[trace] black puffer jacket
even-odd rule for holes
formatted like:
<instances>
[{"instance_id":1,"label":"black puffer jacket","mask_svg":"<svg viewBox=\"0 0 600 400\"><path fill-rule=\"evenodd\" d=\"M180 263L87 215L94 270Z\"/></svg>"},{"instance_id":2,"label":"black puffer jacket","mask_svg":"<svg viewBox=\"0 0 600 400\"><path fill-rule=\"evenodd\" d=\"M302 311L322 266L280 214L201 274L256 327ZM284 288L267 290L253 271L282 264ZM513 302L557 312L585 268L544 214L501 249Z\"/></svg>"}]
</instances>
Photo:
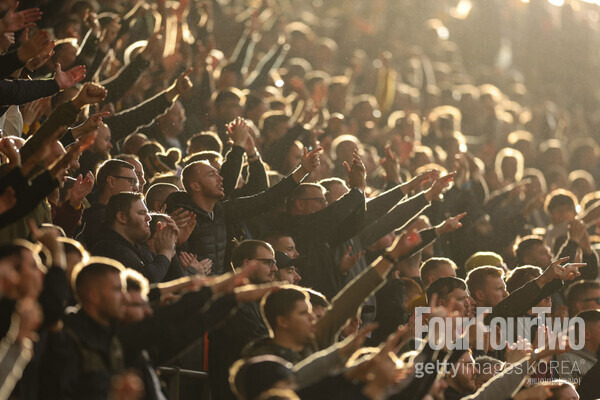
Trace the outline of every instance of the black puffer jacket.
<instances>
[{"instance_id":1,"label":"black puffer jacket","mask_svg":"<svg viewBox=\"0 0 600 400\"><path fill-rule=\"evenodd\" d=\"M192 211L197 215L196 226L187 242L183 244L182 249L197 255L198 261L207 258L213 260L212 274L219 275L230 271L228 245L235 234L235 224L273 209L276 205L281 203L282 199L292 192L298 184L289 176L266 191L253 196L239 198L216 203L214 210L214 220L209 216L208 212L198 207L187 193L183 191L171 193L166 201L168 214L180 208Z\"/></svg>"}]
</instances>

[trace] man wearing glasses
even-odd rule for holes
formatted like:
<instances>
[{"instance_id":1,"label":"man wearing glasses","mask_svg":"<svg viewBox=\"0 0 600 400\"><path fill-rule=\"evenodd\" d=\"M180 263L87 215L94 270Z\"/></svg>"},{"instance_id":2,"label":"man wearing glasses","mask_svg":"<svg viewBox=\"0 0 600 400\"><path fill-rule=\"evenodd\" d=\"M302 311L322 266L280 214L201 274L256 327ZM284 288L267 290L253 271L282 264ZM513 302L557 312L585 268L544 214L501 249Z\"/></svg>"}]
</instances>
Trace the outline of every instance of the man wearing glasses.
<instances>
[{"instance_id":1,"label":"man wearing glasses","mask_svg":"<svg viewBox=\"0 0 600 400\"><path fill-rule=\"evenodd\" d=\"M91 207L85 210L83 214L81 231L76 238L83 243L85 247L89 249L98 239L97 235L99 228L104 222L105 209L109 199L115 194L123 192L138 192L138 179L133 166L129 163L121 160L111 159L103 163L98 170L96 177L97 191L97 200L92 203Z\"/></svg>"}]
</instances>

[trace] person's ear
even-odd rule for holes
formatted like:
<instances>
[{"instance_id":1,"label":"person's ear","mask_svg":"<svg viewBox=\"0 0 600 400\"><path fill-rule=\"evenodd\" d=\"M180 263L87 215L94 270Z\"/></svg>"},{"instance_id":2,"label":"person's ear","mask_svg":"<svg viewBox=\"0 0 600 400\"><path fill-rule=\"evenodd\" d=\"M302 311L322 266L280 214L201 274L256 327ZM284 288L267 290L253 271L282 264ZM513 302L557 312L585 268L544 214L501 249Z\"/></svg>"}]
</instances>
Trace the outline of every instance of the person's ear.
<instances>
[{"instance_id":1,"label":"person's ear","mask_svg":"<svg viewBox=\"0 0 600 400\"><path fill-rule=\"evenodd\" d=\"M475 294L474 299L477 301L481 301L485 298L484 291L480 289L476 290L475 289Z\"/></svg>"},{"instance_id":2,"label":"person's ear","mask_svg":"<svg viewBox=\"0 0 600 400\"><path fill-rule=\"evenodd\" d=\"M118 211L116 214L116 221L122 224L127 224L129 218L128 217L125 212L121 211Z\"/></svg>"},{"instance_id":3,"label":"person's ear","mask_svg":"<svg viewBox=\"0 0 600 400\"><path fill-rule=\"evenodd\" d=\"M87 291L86 300L91 304L99 304L101 299L99 298L101 297L99 291L96 286L91 288L91 289Z\"/></svg>"},{"instance_id":4,"label":"person's ear","mask_svg":"<svg viewBox=\"0 0 600 400\"><path fill-rule=\"evenodd\" d=\"M109 188L113 188L115 183L115 181L114 177L110 176L108 176L106 181Z\"/></svg>"},{"instance_id":5,"label":"person's ear","mask_svg":"<svg viewBox=\"0 0 600 400\"><path fill-rule=\"evenodd\" d=\"M193 182L191 183L190 184L190 189L194 192L201 192L201 185L197 182Z\"/></svg>"},{"instance_id":6,"label":"person's ear","mask_svg":"<svg viewBox=\"0 0 600 400\"><path fill-rule=\"evenodd\" d=\"M289 327L289 324L287 318L284 316L278 316L276 319L276 328L281 328L285 329Z\"/></svg>"}]
</instances>

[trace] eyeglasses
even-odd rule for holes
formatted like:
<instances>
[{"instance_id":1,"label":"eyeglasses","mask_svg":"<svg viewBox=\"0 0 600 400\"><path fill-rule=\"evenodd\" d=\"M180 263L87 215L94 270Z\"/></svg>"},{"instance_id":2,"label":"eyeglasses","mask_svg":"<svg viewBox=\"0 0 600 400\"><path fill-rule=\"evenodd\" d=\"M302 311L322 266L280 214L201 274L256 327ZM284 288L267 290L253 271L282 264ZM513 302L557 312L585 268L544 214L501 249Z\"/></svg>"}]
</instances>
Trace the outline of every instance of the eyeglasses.
<instances>
[{"instance_id":1,"label":"eyeglasses","mask_svg":"<svg viewBox=\"0 0 600 400\"><path fill-rule=\"evenodd\" d=\"M327 202L325 198L321 197L314 197L310 198L301 198L297 200L304 200L308 201L312 200L317 201L322 204L326 204Z\"/></svg>"},{"instance_id":2,"label":"eyeglasses","mask_svg":"<svg viewBox=\"0 0 600 400\"><path fill-rule=\"evenodd\" d=\"M270 269L271 268L275 266L276 266L276 260L272 259L271 259L256 258L252 260L255 260L260 261L264 263L265 264L269 265Z\"/></svg>"},{"instance_id":3,"label":"eyeglasses","mask_svg":"<svg viewBox=\"0 0 600 400\"><path fill-rule=\"evenodd\" d=\"M115 178L124 179L128 181L131 186L135 186L137 187L139 183L138 184L138 179L136 178L121 176L112 176Z\"/></svg>"}]
</instances>

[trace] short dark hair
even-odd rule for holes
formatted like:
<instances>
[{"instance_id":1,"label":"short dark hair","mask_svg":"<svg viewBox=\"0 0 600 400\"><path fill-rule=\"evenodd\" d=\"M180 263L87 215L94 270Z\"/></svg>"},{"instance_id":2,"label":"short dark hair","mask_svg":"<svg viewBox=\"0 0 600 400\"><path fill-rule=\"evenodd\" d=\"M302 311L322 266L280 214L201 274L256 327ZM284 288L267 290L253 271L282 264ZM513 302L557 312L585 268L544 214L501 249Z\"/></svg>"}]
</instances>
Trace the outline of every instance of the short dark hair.
<instances>
[{"instance_id":1,"label":"short dark hair","mask_svg":"<svg viewBox=\"0 0 600 400\"><path fill-rule=\"evenodd\" d=\"M273 251L271 245L266 242L259 240L244 240L237 245L232 251L231 260L234 268L238 268L242 265L244 260L255 258L257 250L260 246L269 250L269 251Z\"/></svg>"},{"instance_id":2,"label":"short dark hair","mask_svg":"<svg viewBox=\"0 0 600 400\"><path fill-rule=\"evenodd\" d=\"M81 243L74 239L65 237L58 237L56 241L63 243L65 254L75 253L82 258L89 255Z\"/></svg>"},{"instance_id":3,"label":"short dark hair","mask_svg":"<svg viewBox=\"0 0 600 400\"><path fill-rule=\"evenodd\" d=\"M273 129L280 123L288 123L289 117L282 111L268 111L263 114L259 122L259 129L262 134L264 134L263 132Z\"/></svg>"},{"instance_id":4,"label":"short dark hair","mask_svg":"<svg viewBox=\"0 0 600 400\"><path fill-rule=\"evenodd\" d=\"M564 206L571 206L575 212L578 201L575 195L571 192L567 190L563 189L556 189L547 195L544 206L545 211L549 216L557 207Z\"/></svg>"},{"instance_id":5,"label":"short dark hair","mask_svg":"<svg viewBox=\"0 0 600 400\"><path fill-rule=\"evenodd\" d=\"M424 285L427 277L434 274L438 268L445 264L450 265L454 270L458 269L456 265L451 259L443 257L432 257L421 264L420 268L420 278Z\"/></svg>"},{"instance_id":6,"label":"short dark hair","mask_svg":"<svg viewBox=\"0 0 600 400\"><path fill-rule=\"evenodd\" d=\"M149 281L139 272L130 268L128 268L121 272L121 277L125 282L127 291L141 292L142 296L147 297L149 290Z\"/></svg>"},{"instance_id":7,"label":"short dark hair","mask_svg":"<svg viewBox=\"0 0 600 400\"><path fill-rule=\"evenodd\" d=\"M185 166L197 161L208 161L209 163L212 161L219 161L221 164L223 161L223 156L219 152L206 150L208 151L203 151L194 153L187 157L183 161Z\"/></svg>"},{"instance_id":8,"label":"short dark hair","mask_svg":"<svg viewBox=\"0 0 600 400\"><path fill-rule=\"evenodd\" d=\"M262 236L261 239L262 240L271 244L272 245L277 241L282 238L285 237L293 237L290 233L282 231L270 231Z\"/></svg>"},{"instance_id":9,"label":"short dark hair","mask_svg":"<svg viewBox=\"0 0 600 400\"><path fill-rule=\"evenodd\" d=\"M160 199L165 198L164 193L169 190L179 191L178 187L172 184L168 183L156 183L151 186L146 193L145 198L146 204L150 210L152 208L155 201L161 201ZM162 201L164 204L164 199Z\"/></svg>"},{"instance_id":10,"label":"short dark hair","mask_svg":"<svg viewBox=\"0 0 600 400\"><path fill-rule=\"evenodd\" d=\"M290 212L293 208L296 200L300 199L306 192L308 188L316 188L320 190L325 194L325 189L322 185L315 183L302 183L297 186L294 190L289 196L287 200L287 208Z\"/></svg>"},{"instance_id":11,"label":"short dark hair","mask_svg":"<svg viewBox=\"0 0 600 400\"><path fill-rule=\"evenodd\" d=\"M271 332L275 332L277 317L287 315L293 311L297 302L302 301L310 302L309 296L300 286L288 285L283 287L282 287L277 291L272 292L263 297L261 304L261 311L266 324L270 328Z\"/></svg>"},{"instance_id":12,"label":"short dark hair","mask_svg":"<svg viewBox=\"0 0 600 400\"><path fill-rule=\"evenodd\" d=\"M240 105L243 106L245 105L246 98L242 91L234 87L230 87L232 88L225 89L214 93L212 97L213 104L217 107L226 101L233 99L236 99L240 101Z\"/></svg>"},{"instance_id":13,"label":"short dark hair","mask_svg":"<svg viewBox=\"0 0 600 400\"><path fill-rule=\"evenodd\" d=\"M143 196L141 193L129 192L121 192L110 197L105 210L105 222L108 227L113 227L116 220L116 216L118 212L123 212L127 214L130 210L133 203L138 200L143 201Z\"/></svg>"},{"instance_id":14,"label":"short dark hair","mask_svg":"<svg viewBox=\"0 0 600 400\"><path fill-rule=\"evenodd\" d=\"M469 294L473 297L476 290L482 289L488 276L504 278L504 270L498 267L490 266L481 266L483 267L478 267L469 272L466 278L466 283L469 290Z\"/></svg>"},{"instance_id":15,"label":"short dark hair","mask_svg":"<svg viewBox=\"0 0 600 400\"><path fill-rule=\"evenodd\" d=\"M315 307L322 307L326 308L326 309L330 307L330 304L326 297L321 293L313 289L307 288L303 288L304 291L309 295L309 299L312 306Z\"/></svg>"},{"instance_id":16,"label":"short dark hair","mask_svg":"<svg viewBox=\"0 0 600 400\"><path fill-rule=\"evenodd\" d=\"M426 292L427 294L427 300L429 304L433 295L436 294L438 297L438 299L444 299L451 292L456 289L461 289L466 290L467 286L465 282L461 279L456 277L443 277L434 281L428 288Z\"/></svg>"},{"instance_id":17,"label":"short dark hair","mask_svg":"<svg viewBox=\"0 0 600 400\"><path fill-rule=\"evenodd\" d=\"M516 268L509 272L505 279L507 291L511 293L516 290L528 283L532 279L534 279L541 275L543 272L540 267L527 265L528 266L520 266Z\"/></svg>"},{"instance_id":18,"label":"short dark hair","mask_svg":"<svg viewBox=\"0 0 600 400\"><path fill-rule=\"evenodd\" d=\"M124 168L127 169L134 170L134 166L126 161L115 159L110 159L101 164L98 168L96 174L96 183L100 192L104 191L106 186L108 177L111 176L120 175L120 170Z\"/></svg>"},{"instance_id":19,"label":"short dark hair","mask_svg":"<svg viewBox=\"0 0 600 400\"><path fill-rule=\"evenodd\" d=\"M531 250L535 247L539 245L545 245L543 238L539 236L535 235L528 235L518 240L515 244L514 248L517 262L520 265L526 262L523 260L529 255Z\"/></svg>"},{"instance_id":20,"label":"short dark hair","mask_svg":"<svg viewBox=\"0 0 600 400\"><path fill-rule=\"evenodd\" d=\"M203 151L214 151L220 154L223 150L223 144L221 140L217 134L209 131L195 133L187 142L188 154L189 155Z\"/></svg>"},{"instance_id":21,"label":"short dark hair","mask_svg":"<svg viewBox=\"0 0 600 400\"><path fill-rule=\"evenodd\" d=\"M121 274L125 269L122 264L115 260L103 257L92 257L85 263L81 263L75 266L72 275L72 288L78 299L81 303L82 298L82 294L88 291L90 285L94 285L100 278L112 273Z\"/></svg>"},{"instance_id":22,"label":"short dark hair","mask_svg":"<svg viewBox=\"0 0 600 400\"><path fill-rule=\"evenodd\" d=\"M182 171L181 177L182 183L186 192L190 192L190 184L194 174L195 170L198 166L202 165L211 166L207 161L196 161L187 165Z\"/></svg>"}]
</instances>

